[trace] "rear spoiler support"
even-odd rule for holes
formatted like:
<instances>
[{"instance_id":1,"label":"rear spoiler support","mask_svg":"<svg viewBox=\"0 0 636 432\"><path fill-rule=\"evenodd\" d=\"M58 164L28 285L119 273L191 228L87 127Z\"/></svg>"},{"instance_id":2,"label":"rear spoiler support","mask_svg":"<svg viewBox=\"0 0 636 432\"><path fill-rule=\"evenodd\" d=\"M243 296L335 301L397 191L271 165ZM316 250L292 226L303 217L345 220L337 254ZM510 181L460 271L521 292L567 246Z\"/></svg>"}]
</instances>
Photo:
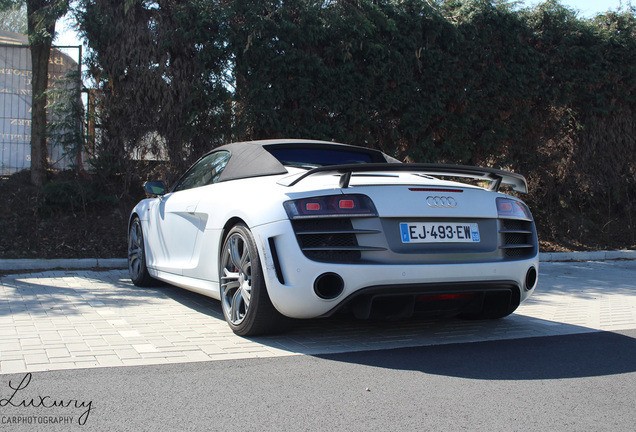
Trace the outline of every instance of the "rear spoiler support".
<instances>
[{"instance_id":1,"label":"rear spoiler support","mask_svg":"<svg viewBox=\"0 0 636 432\"><path fill-rule=\"evenodd\" d=\"M318 174L340 174L339 187L348 189L353 172L408 172L429 175L456 177L461 177L490 182L488 189L497 192L502 184L509 185L516 192L527 193L527 182L523 175L508 171L490 168L460 165L404 163L370 163L368 164L353 164L325 166L312 169L296 177L288 177L279 181L279 184L289 187L293 186L308 177Z\"/></svg>"}]
</instances>

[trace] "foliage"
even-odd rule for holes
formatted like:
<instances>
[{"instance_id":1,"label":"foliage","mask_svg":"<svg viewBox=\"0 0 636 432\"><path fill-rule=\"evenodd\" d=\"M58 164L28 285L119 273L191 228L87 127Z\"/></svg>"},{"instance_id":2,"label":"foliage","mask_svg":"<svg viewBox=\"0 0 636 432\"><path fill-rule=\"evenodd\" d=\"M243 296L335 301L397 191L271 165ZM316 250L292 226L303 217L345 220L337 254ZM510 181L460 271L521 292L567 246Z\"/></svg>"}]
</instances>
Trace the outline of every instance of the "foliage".
<instances>
[{"instance_id":1,"label":"foliage","mask_svg":"<svg viewBox=\"0 0 636 432\"><path fill-rule=\"evenodd\" d=\"M70 211L72 213L79 211L86 211L88 207L97 206L110 207L118 203L118 199L116 196L107 194L100 182L96 180L83 179L76 177L71 180L64 180L47 183L41 190L42 198L42 210L44 213L51 212L58 210Z\"/></svg>"},{"instance_id":2,"label":"foliage","mask_svg":"<svg viewBox=\"0 0 636 432\"><path fill-rule=\"evenodd\" d=\"M27 30L27 21L26 4L22 2L15 2L8 1L4 2L0 2L0 30L22 34L26 34Z\"/></svg>"},{"instance_id":3,"label":"foliage","mask_svg":"<svg viewBox=\"0 0 636 432\"><path fill-rule=\"evenodd\" d=\"M180 171L204 151L224 140L229 121L228 104L229 96L223 81L225 62L223 41L217 38L223 17L217 14L218 5L214 2L202 1L179 2L172 0L163 0L155 2L131 0L123 3L115 0L85 1L77 12L81 30L87 39L89 48L88 66L101 92L99 103L101 127L103 132L101 153L109 155L122 164L125 173L131 168L130 154L140 149L145 153L160 153L162 149L156 146L164 143L172 165L172 172ZM153 143L147 138L156 132L163 138Z\"/></svg>"},{"instance_id":4,"label":"foliage","mask_svg":"<svg viewBox=\"0 0 636 432\"><path fill-rule=\"evenodd\" d=\"M80 72L76 70L69 70L63 77L58 80L55 87L47 90L48 111L52 114L48 126L48 134L49 138L64 149L64 156L74 162L81 161L82 153L87 150L88 138L81 120L86 117L81 96L81 79ZM83 169L82 164L78 163L74 165L78 172Z\"/></svg>"},{"instance_id":5,"label":"foliage","mask_svg":"<svg viewBox=\"0 0 636 432\"><path fill-rule=\"evenodd\" d=\"M66 14L70 0L26 0L27 16L27 31L31 56L32 76L31 84L32 90L31 117L31 180L34 185L41 186L46 183L47 165L46 157L47 153L47 118L46 114L48 78L48 67L52 42L55 34L55 27L57 20Z\"/></svg>"},{"instance_id":6,"label":"foliage","mask_svg":"<svg viewBox=\"0 0 636 432\"><path fill-rule=\"evenodd\" d=\"M157 0L82 0L76 15L90 46L90 71L101 92L102 154L113 156L110 165L133 177L131 154L148 146L150 136L156 136L154 154L163 148L169 160L165 177L170 180L203 151L230 140L288 137L327 139L378 148L402 160L488 165L523 172L530 179L530 200L544 240L566 235L584 244L590 232L620 238L629 233L628 244L636 244L634 224L636 165L634 114L636 110L636 15L633 9L609 12L587 21L555 0L549 0L533 8L520 8L518 2L478 0L318 0Z\"/></svg>"},{"instance_id":7,"label":"foliage","mask_svg":"<svg viewBox=\"0 0 636 432\"><path fill-rule=\"evenodd\" d=\"M126 232L127 214L132 202L119 201L116 205L113 196L107 195L98 181L79 177L73 172L63 171L52 174L50 181L43 189L33 186L30 181L30 172L22 171L0 180L0 225L1 230L0 243L0 259L27 258L49 259L54 258L120 258L126 255Z\"/></svg>"}]
</instances>

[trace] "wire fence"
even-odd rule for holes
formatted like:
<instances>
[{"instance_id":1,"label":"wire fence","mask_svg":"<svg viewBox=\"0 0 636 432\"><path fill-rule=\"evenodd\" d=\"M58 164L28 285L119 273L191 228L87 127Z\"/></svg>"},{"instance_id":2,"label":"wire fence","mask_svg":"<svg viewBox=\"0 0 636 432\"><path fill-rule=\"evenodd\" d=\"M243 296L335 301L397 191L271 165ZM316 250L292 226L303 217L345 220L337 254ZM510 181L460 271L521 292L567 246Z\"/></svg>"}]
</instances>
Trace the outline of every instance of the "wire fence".
<instances>
[{"instance_id":1,"label":"wire fence","mask_svg":"<svg viewBox=\"0 0 636 432\"><path fill-rule=\"evenodd\" d=\"M0 175L5 176L30 168L31 140L32 71L30 51L28 45L17 43L4 44L0 45ZM82 88L80 69L81 46L66 46L52 48L49 63L49 89L77 92ZM65 146L50 137L48 143L48 162L53 169L68 169L77 163L66 154ZM77 77L72 85L78 87L70 89L68 77L72 75ZM47 117L50 122L52 113L48 112ZM83 119L77 119L80 125Z\"/></svg>"}]
</instances>

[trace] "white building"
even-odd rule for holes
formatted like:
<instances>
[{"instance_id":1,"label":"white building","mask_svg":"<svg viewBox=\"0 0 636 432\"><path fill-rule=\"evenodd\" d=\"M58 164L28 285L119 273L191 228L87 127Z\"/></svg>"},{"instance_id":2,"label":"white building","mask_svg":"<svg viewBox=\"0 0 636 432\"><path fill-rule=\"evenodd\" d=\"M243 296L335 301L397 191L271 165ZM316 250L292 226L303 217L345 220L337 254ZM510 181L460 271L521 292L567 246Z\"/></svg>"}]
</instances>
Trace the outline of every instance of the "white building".
<instances>
[{"instance_id":1,"label":"white building","mask_svg":"<svg viewBox=\"0 0 636 432\"><path fill-rule=\"evenodd\" d=\"M9 175L21 170L30 168L31 112L32 93L31 86L32 78L31 57L26 36L10 32L0 31L0 175ZM78 63L69 56L63 52L64 48L54 48L51 52L49 63L49 89L61 86L60 80L70 71L78 71ZM72 163L65 155L63 146L49 140L48 162L52 167L61 169L69 167ZM71 48L79 51L79 46ZM77 86L81 85L78 79Z\"/></svg>"}]
</instances>

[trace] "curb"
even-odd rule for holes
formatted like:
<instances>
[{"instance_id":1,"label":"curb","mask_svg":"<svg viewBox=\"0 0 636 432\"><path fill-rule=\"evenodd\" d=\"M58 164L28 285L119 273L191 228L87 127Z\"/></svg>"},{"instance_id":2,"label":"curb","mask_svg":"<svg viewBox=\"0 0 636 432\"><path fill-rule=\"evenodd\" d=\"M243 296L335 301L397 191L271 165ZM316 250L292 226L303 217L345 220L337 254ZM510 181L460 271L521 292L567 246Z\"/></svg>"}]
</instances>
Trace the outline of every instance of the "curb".
<instances>
[{"instance_id":1,"label":"curb","mask_svg":"<svg viewBox=\"0 0 636 432\"><path fill-rule=\"evenodd\" d=\"M604 251L582 252L548 252L540 253L540 262L557 262L580 261L595 261L618 260L636 260L636 250L616 250L614 251Z\"/></svg>"},{"instance_id":2,"label":"curb","mask_svg":"<svg viewBox=\"0 0 636 432\"><path fill-rule=\"evenodd\" d=\"M7 259L5 260L0 260L0 271L33 270L75 269L122 269L127 268L128 264L126 259Z\"/></svg>"},{"instance_id":3,"label":"curb","mask_svg":"<svg viewBox=\"0 0 636 432\"><path fill-rule=\"evenodd\" d=\"M76 269L125 269L128 265L126 259L118 259L113 259L10 259L0 260L0 271L41 270L50 270L61 269L65 270ZM618 250L614 251L574 252L544 252L539 254L540 262L560 262L583 261L629 260L636 260L636 250Z\"/></svg>"}]
</instances>

